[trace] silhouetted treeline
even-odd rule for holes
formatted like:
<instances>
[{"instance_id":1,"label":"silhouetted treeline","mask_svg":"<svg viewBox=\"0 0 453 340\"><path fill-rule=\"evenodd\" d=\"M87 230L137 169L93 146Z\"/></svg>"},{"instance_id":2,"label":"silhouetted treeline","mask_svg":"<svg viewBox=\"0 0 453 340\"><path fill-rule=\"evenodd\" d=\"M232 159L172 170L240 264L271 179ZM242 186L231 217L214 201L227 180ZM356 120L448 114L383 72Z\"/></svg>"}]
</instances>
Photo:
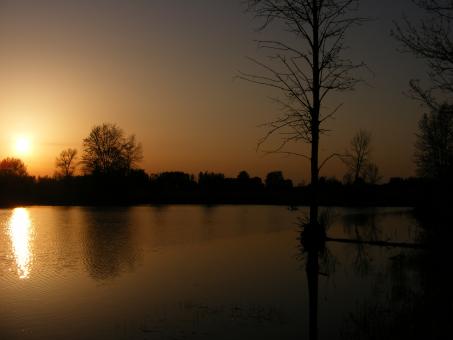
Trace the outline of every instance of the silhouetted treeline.
<instances>
[{"instance_id":1,"label":"silhouetted treeline","mask_svg":"<svg viewBox=\"0 0 453 340\"><path fill-rule=\"evenodd\" d=\"M309 204L310 185L300 185L294 186L292 181L284 178L283 173L279 171L269 173L264 180L258 177L252 177L243 170L236 178L228 178L224 174L204 172L196 176L182 172L166 172L148 175L144 170L131 170L127 174L91 175L52 178L46 177L19 176L14 174L0 174L0 206L13 205L41 204L58 205L110 205L190 203L211 204L277 204L293 206ZM422 206L445 207L451 203L447 195L453 187L452 183L439 183L428 179L410 178L393 178L384 184L370 184L360 181L350 184L345 184L334 178L321 178L319 185L319 199L321 205L350 206Z\"/></svg>"}]
</instances>

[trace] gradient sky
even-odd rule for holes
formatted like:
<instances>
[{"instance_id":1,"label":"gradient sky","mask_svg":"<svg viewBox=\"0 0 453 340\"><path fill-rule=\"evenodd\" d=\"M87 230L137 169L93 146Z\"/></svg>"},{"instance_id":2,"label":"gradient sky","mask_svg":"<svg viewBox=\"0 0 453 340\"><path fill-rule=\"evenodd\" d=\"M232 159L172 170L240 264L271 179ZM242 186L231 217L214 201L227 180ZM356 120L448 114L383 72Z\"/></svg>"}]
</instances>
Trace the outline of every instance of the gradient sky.
<instances>
[{"instance_id":1,"label":"gradient sky","mask_svg":"<svg viewBox=\"0 0 453 340\"><path fill-rule=\"evenodd\" d=\"M248 71L251 67L245 56L260 57L254 39L272 36L271 32L256 32L258 22L245 12L242 0L0 0L0 158L15 156L13 145L17 136L24 135L32 140L33 152L23 158L32 175L53 175L56 157L63 148L74 147L81 151L81 142L93 126L105 122L116 123L128 133L133 133L143 145L145 158L142 166L149 172L180 170L192 173L209 170L234 176L243 168L253 175L263 176L271 170L283 170L284 174L297 182L308 179L309 166L305 159L256 152L257 141L265 131L259 125L273 118L279 111L268 98L273 91L233 79L239 70ZM356 91L336 96L332 101L345 104L329 126L333 131L321 139L321 155L343 151L353 134L362 127L373 133L373 157L385 177L414 175L412 158L417 122L424 109L404 95L410 78L423 76L423 65L409 55L402 55L397 51L398 45L389 35L393 20L401 18L402 13L415 14L410 0L362 0L361 13L374 19L365 25L352 31L348 39L352 60L366 62L373 73L362 73L368 84L359 85ZM322 175L342 177L345 169L339 161L332 161L323 170ZM302 152L308 148L301 143L298 147Z\"/></svg>"}]
</instances>

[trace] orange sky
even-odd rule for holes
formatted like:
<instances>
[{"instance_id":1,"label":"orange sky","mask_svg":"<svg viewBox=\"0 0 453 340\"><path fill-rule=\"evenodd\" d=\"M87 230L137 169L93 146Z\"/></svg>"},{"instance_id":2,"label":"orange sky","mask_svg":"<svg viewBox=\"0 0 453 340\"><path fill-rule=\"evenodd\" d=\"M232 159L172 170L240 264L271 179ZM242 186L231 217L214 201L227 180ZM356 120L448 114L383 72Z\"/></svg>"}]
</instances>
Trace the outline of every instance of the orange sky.
<instances>
[{"instance_id":1,"label":"orange sky","mask_svg":"<svg viewBox=\"0 0 453 340\"><path fill-rule=\"evenodd\" d=\"M264 155L256 151L256 144L265 131L259 125L275 117L277 109L268 98L273 92L233 79L239 70L247 70L250 66L245 56L260 56L253 39L268 35L256 32L257 23L244 13L240 0L158 0L154 1L100 0L24 0L0 1L0 158L15 156L14 145L18 136L27 136L32 142L32 152L26 156L21 155L33 175L53 175L55 158L62 149L69 147L81 148L81 142L95 124L106 122L116 123L128 133L134 133L143 144L145 160L142 165L149 172L180 170L189 172L214 171L234 176L243 168L253 175L265 176L268 171L281 170L297 182L308 177L309 166L305 160L278 155ZM410 11L410 0L397 2L367 0L362 2L363 13L376 19L351 33L349 52L353 59L366 62L375 74L363 73L367 82L354 91L331 99L332 103L344 102L343 108L329 124L332 132L322 138L321 151L323 155L343 150L354 133L362 127L373 133L374 157L385 177L413 175L414 168L412 160L414 137L422 108L403 95L410 78L421 76L421 66L409 55L401 55L396 51L397 45L389 35L392 20L400 18L402 11ZM322 175L342 177L344 169L341 163L334 161L326 166ZM305 151L306 145L297 145L295 149Z\"/></svg>"}]
</instances>

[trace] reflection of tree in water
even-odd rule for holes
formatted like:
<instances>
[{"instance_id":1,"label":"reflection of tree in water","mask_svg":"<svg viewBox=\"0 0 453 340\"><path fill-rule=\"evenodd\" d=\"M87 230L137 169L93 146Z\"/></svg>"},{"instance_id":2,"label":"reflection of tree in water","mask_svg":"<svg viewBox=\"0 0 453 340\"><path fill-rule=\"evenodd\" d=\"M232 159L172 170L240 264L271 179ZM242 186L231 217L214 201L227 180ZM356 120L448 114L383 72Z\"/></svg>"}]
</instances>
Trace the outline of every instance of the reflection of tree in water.
<instances>
[{"instance_id":1,"label":"reflection of tree in water","mask_svg":"<svg viewBox=\"0 0 453 340\"><path fill-rule=\"evenodd\" d=\"M129 217L130 212L127 209L105 210L94 209L96 210L87 210L86 217L86 230L84 243L85 249L85 254L84 261L90 276L97 280L102 280L114 278L126 269L132 269L136 260L136 250L133 243Z\"/></svg>"},{"instance_id":2,"label":"reflection of tree in water","mask_svg":"<svg viewBox=\"0 0 453 340\"><path fill-rule=\"evenodd\" d=\"M344 228L344 231L348 236L353 237L358 240L376 240L381 239L382 234L380 229L378 227L378 214L371 212L365 212L361 213L348 214L342 215L341 222Z\"/></svg>"},{"instance_id":3,"label":"reflection of tree in water","mask_svg":"<svg viewBox=\"0 0 453 340\"><path fill-rule=\"evenodd\" d=\"M210 240L214 238L215 231L214 230L214 218L216 207L212 205L204 205L203 207L202 214L201 218L202 218L200 226L201 226L201 233L203 240L209 241Z\"/></svg>"},{"instance_id":4,"label":"reflection of tree in water","mask_svg":"<svg viewBox=\"0 0 453 340\"><path fill-rule=\"evenodd\" d=\"M328 275L335 269L335 261L331 254L327 249L325 243L325 233L319 233L320 228L313 228L309 222L308 218L299 220L302 229L300 235L300 252L298 258L305 262L305 267L308 286L309 308L308 314L309 318L309 340L318 340L318 317L319 295L319 275ZM328 229L331 217L331 211L327 210L320 214L320 219L323 231Z\"/></svg>"},{"instance_id":5,"label":"reflection of tree in water","mask_svg":"<svg viewBox=\"0 0 453 340\"><path fill-rule=\"evenodd\" d=\"M451 270L451 263L452 255L449 250L449 241L452 237L446 237L445 233L451 234L447 221L437 221L429 220L428 223L421 221L422 226L426 231L424 240L429 246L427 250L403 250L396 256L392 257L385 274L389 281L390 289L387 294L376 287L376 293L372 298L358 306L356 310L346 320L342 334L342 338L347 339L442 339L451 338L451 331L450 326L453 319L453 282ZM439 235L439 230L444 230Z\"/></svg>"},{"instance_id":6,"label":"reflection of tree in water","mask_svg":"<svg viewBox=\"0 0 453 340\"><path fill-rule=\"evenodd\" d=\"M352 242L345 242L352 245L355 258L353 264L355 272L362 276L368 276L370 269L375 270L369 254L370 249L394 249L387 254L396 255L389 258L388 264L383 270L372 274L377 278L372 294L345 317L340 336L344 339L443 339L451 337L449 326L453 320L453 281L450 271L452 255L449 250L449 243L453 232L448 224L449 219L439 219L435 221L431 218L419 219L424 233L418 244L387 241L380 242L381 234L379 217L374 214L366 217L363 213L344 217L342 223ZM306 262L306 271L308 283L310 339L318 339L318 278L324 271L328 274L336 268L328 263L336 264L337 260L327 251L328 247L320 247L315 243L302 244L301 258ZM331 239L328 236L327 241L343 242L344 239Z\"/></svg>"},{"instance_id":7,"label":"reflection of tree in water","mask_svg":"<svg viewBox=\"0 0 453 340\"><path fill-rule=\"evenodd\" d=\"M374 241L382 239L382 234L378 227L378 218L376 213L363 212L363 213L346 214L341 217L341 221L345 234L349 236L349 237L358 241L355 245L355 248L353 264L353 269L359 276L364 277L368 275L371 268L371 264L372 260L368 251L369 247L362 243L362 241Z\"/></svg>"},{"instance_id":8,"label":"reflection of tree in water","mask_svg":"<svg viewBox=\"0 0 453 340\"><path fill-rule=\"evenodd\" d=\"M307 241L302 241L306 252L306 272L308 285L309 301L309 339L314 340L318 339L318 319L319 279L319 255L320 249L312 245L309 245Z\"/></svg>"}]
</instances>

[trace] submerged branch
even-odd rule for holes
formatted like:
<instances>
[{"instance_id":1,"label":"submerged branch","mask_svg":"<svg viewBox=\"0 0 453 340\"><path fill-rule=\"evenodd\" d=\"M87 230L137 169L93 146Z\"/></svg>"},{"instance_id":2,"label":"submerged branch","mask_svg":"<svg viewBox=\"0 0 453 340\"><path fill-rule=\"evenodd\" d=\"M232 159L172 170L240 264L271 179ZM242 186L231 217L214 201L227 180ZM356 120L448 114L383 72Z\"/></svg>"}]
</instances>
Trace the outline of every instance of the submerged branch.
<instances>
[{"instance_id":1,"label":"submerged branch","mask_svg":"<svg viewBox=\"0 0 453 340\"><path fill-rule=\"evenodd\" d=\"M391 247L407 248L414 249L426 249L427 245L415 243L400 242L382 241L376 241L368 240L370 241L363 240L359 240L339 238L332 238L328 237L327 236L326 241L342 243L357 244L362 244L374 246Z\"/></svg>"}]
</instances>

